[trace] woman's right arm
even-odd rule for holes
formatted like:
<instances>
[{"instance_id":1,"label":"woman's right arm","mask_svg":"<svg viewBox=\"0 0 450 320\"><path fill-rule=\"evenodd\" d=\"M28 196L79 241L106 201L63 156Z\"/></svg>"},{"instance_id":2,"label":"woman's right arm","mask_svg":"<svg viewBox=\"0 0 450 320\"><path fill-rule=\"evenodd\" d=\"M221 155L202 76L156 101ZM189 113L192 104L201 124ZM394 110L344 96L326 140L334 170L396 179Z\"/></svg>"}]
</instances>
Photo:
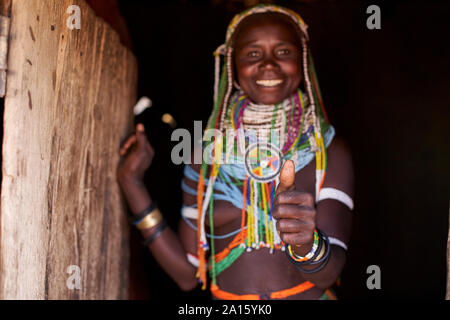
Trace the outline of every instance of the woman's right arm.
<instances>
[{"instance_id":1,"label":"woman's right arm","mask_svg":"<svg viewBox=\"0 0 450 320\"><path fill-rule=\"evenodd\" d=\"M151 163L154 153L146 137L143 125L137 124L136 133L127 139L120 151L120 155L123 157L117 171L117 176L119 184L127 201L129 208L135 216L150 206L152 200L143 182L144 175ZM187 252L196 252L196 238L195 231L189 228L181 218L179 234L175 233L170 227L166 227L163 231L148 247L153 256L166 273L175 281L182 290L187 291L195 289L199 283L195 277L196 269L187 259ZM150 238L158 227L159 224L151 228L141 230L144 239Z\"/></svg>"}]
</instances>

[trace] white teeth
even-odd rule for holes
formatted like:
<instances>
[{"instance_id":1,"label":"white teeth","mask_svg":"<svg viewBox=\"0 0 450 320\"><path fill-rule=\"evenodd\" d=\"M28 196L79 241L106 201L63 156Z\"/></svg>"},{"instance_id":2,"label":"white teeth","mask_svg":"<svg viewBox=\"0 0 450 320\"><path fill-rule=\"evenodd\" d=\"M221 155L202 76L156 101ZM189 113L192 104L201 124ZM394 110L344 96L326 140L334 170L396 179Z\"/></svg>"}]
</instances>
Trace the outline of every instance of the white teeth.
<instances>
[{"instance_id":1,"label":"white teeth","mask_svg":"<svg viewBox=\"0 0 450 320\"><path fill-rule=\"evenodd\" d=\"M276 86L282 83L284 81L282 80L277 79L275 80L257 80L256 82L257 84L262 86L271 87Z\"/></svg>"}]
</instances>

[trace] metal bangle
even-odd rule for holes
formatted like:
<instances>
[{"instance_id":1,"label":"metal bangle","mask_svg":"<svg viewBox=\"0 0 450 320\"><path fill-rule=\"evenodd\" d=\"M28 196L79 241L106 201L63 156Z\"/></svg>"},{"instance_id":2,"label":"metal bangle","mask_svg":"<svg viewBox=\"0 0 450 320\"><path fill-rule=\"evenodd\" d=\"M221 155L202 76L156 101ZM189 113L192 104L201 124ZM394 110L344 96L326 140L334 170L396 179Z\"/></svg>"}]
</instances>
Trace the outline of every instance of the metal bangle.
<instances>
[{"instance_id":1,"label":"metal bangle","mask_svg":"<svg viewBox=\"0 0 450 320\"><path fill-rule=\"evenodd\" d=\"M150 205L145 209L132 218L132 220L131 222L133 226L135 226L141 222L148 214L154 211L157 206L155 201L152 201Z\"/></svg>"},{"instance_id":2,"label":"metal bangle","mask_svg":"<svg viewBox=\"0 0 450 320\"><path fill-rule=\"evenodd\" d=\"M328 237L323 232L319 230L318 232L323 239L324 243L325 241L326 250L324 254L319 260L315 261L311 261L310 265L316 265L320 264L326 260L330 255L331 247Z\"/></svg>"},{"instance_id":3,"label":"metal bangle","mask_svg":"<svg viewBox=\"0 0 450 320\"><path fill-rule=\"evenodd\" d=\"M156 240L162 233L167 226L167 224L166 220L163 220L156 228L156 230L152 233L153 234L141 243L146 247Z\"/></svg>"},{"instance_id":4,"label":"metal bangle","mask_svg":"<svg viewBox=\"0 0 450 320\"><path fill-rule=\"evenodd\" d=\"M152 228L159 224L163 219L163 217L161 213L158 208L157 208L147 215L136 225L137 229L141 230L148 229Z\"/></svg>"}]
</instances>

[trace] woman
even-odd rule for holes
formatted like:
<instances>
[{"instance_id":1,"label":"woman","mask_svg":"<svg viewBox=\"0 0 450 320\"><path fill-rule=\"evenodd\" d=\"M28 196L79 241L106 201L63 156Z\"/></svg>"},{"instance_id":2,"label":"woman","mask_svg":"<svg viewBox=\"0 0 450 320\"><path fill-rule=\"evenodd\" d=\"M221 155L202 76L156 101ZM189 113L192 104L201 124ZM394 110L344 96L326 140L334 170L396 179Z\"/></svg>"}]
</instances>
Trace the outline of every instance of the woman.
<instances>
[{"instance_id":1,"label":"woman","mask_svg":"<svg viewBox=\"0 0 450 320\"><path fill-rule=\"evenodd\" d=\"M334 128L329 124L325 114L308 47L307 26L295 12L278 6L260 5L243 12L233 19L227 31L226 42L216 50L216 80L214 96L214 108L205 133L215 132L214 142L206 133L204 139L204 157L202 165L187 165L183 182L183 208L178 233L168 228L143 184L143 176L150 164L154 153L146 138L143 126L137 125L137 132L126 141L120 152L124 158L118 169L118 179L132 212L136 215L135 224L141 230L150 251L161 266L183 290L192 290L201 282L205 289L207 282L215 299L324 299L333 297L328 289L335 283L345 263L347 246L350 238L353 185L353 172L350 152L342 141L334 137ZM221 74L219 70L221 54L224 60Z\"/></svg>"}]
</instances>

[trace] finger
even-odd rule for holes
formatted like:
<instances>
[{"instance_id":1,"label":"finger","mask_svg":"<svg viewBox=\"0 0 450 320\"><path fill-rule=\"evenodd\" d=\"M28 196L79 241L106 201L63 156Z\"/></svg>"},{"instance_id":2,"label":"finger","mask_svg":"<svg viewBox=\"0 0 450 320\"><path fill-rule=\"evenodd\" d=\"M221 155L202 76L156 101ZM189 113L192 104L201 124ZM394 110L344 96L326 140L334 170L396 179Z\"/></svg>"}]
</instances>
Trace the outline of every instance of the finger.
<instances>
[{"instance_id":1,"label":"finger","mask_svg":"<svg viewBox=\"0 0 450 320\"><path fill-rule=\"evenodd\" d=\"M133 135L129 137L123 145L120 150L120 154L122 155L126 153L129 148L134 144L136 143L136 137L137 136Z\"/></svg>"},{"instance_id":2,"label":"finger","mask_svg":"<svg viewBox=\"0 0 450 320\"><path fill-rule=\"evenodd\" d=\"M313 208L315 205L313 196L310 193L302 191L297 190L293 190L291 191L287 191L280 193L276 196L274 204L276 205L281 204L295 204L303 206L305 206Z\"/></svg>"},{"instance_id":3,"label":"finger","mask_svg":"<svg viewBox=\"0 0 450 320\"><path fill-rule=\"evenodd\" d=\"M275 206L272 213L273 217L277 220L284 219L292 219L309 220L313 221L315 217L315 210L312 208L304 206L300 206L295 204L281 204L276 206Z\"/></svg>"},{"instance_id":4,"label":"finger","mask_svg":"<svg viewBox=\"0 0 450 320\"><path fill-rule=\"evenodd\" d=\"M155 153L153 146L149 143L145 130L145 128L143 124L139 123L136 128L137 132L138 146L138 148L145 148L148 150L149 154L153 156Z\"/></svg>"},{"instance_id":5,"label":"finger","mask_svg":"<svg viewBox=\"0 0 450 320\"><path fill-rule=\"evenodd\" d=\"M136 127L136 131L139 132L145 132L145 128L143 124L142 123L138 123Z\"/></svg>"},{"instance_id":6,"label":"finger","mask_svg":"<svg viewBox=\"0 0 450 320\"><path fill-rule=\"evenodd\" d=\"M135 143L136 141L136 135L133 134L133 135L128 138L124 145L124 147L128 148L129 147Z\"/></svg>"},{"instance_id":7,"label":"finger","mask_svg":"<svg viewBox=\"0 0 450 320\"><path fill-rule=\"evenodd\" d=\"M308 227L308 223L305 222L297 219L282 219L277 221L276 226L277 230L281 232L282 233L296 233L301 232L305 229L309 229Z\"/></svg>"},{"instance_id":8,"label":"finger","mask_svg":"<svg viewBox=\"0 0 450 320\"><path fill-rule=\"evenodd\" d=\"M145 147L149 144L147 138L144 125L140 123L136 125L136 136L138 147L138 148Z\"/></svg>"},{"instance_id":9,"label":"finger","mask_svg":"<svg viewBox=\"0 0 450 320\"><path fill-rule=\"evenodd\" d=\"M295 166L293 161L291 160L287 160L284 164L281 170L280 175L280 181L276 191L276 194L286 191L295 189L295 184L294 186L295 178Z\"/></svg>"},{"instance_id":10,"label":"finger","mask_svg":"<svg viewBox=\"0 0 450 320\"><path fill-rule=\"evenodd\" d=\"M136 137L134 134L132 135L126 139L122 146L122 148L127 148L132 144L135 142Z\"/></svg>"},{"instance_id":11,"label":"finger","mask_svg":"<svg viewBox=\"0 0 450 320\"><path fill-rule=\"evenodd\" d=\"M287 244L294 245L301 245L309 243L311 243L313 240L312 232L308 233L304 232L294 233L286 233L280 232L280 237L283 242Z\"/></svg>"}]
</instances>

